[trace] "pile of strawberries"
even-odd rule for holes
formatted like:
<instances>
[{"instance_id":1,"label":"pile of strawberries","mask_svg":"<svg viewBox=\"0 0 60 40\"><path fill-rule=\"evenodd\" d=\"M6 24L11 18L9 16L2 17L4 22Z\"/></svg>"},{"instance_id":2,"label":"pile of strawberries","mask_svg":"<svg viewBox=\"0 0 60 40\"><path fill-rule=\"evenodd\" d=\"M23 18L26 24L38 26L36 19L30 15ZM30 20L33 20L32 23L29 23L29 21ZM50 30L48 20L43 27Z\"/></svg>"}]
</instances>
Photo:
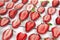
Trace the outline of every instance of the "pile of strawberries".
<instances>
[{"instance_id":1,"label":"pile of strawberries","mask_svg":"<svg viewBox=\"0 0 60 40\"><path fill-rule=\"evenodd\" d=\"M53 0L52 3L52 7L49 7L47 10L47 14L43 16L42 20L43 18L43 23L41 23L41 24L37 26L37 28L34 27L36 26L35 20L36 21L42 16L39 14L43 14L45 11L45 7L48 5L49 1L42 1L40 6L39 6L37 10L35 10L37 3L38 5L38 0L30 0L30 3L25 7L26 9L20 12L18 16L19 16L19 19L17 19L13 21L12 22L11 26L12 24L12 28L16 29L17 28L21 25L21 23L25 21L25 19L26 21L28 17L30 20L28 20L25 25L25 30L26 32L30 32L31 30L35 28L35 29L36 29L38 34L32 33L34 34L31 34L28 38L28 40L41 40L42 39L40 35L40 34L44 34L49 31L49 26L50 27L49 23L52 18L52 17L55 13L57 9L55 8L58 7L60 5L60 1L58 0ZM16 5L14 4L16 3L20 0L12 0L12 2L9 2L11 0L0 0L0 26L2 27L6 27L5 26L9 25L11 20L10 19L14 19L18 12L20 10L27 4L29 0L21 0L21 3L20 3ZM58 26L54 27L53 26L52 30L50 30L51 33L52 31L52 36L54 37L50 38L49 37L44 39L45 40L55 40L56 37L57 39L60 35L60 27L56 27ZM10 40L10 39L13 35L13 31L15 30L12 29L8 29L4 31L2 35L2 40ZM16 40L26 40L28 34L21 32L17 34ZM56 25L60 25L60 9L59 11L59 15L55 20ZM6 15L7 11L8 13L9 18L7 17L1 17L2 16ZM8 2L6 6L6 7L7 8L3 7L4 6L6 2ZM12 10L12 8L13 8L13 9Z\"/></svg>"}]
</instances>

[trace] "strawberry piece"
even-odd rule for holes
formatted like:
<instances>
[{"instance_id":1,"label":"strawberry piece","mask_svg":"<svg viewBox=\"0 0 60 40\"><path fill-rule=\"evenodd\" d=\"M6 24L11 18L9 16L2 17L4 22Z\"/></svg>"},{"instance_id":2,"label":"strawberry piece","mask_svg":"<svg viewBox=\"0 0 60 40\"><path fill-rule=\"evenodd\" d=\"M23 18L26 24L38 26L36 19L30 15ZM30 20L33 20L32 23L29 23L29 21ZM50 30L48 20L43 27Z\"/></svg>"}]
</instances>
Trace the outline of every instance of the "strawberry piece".
<instances>
[{"instance_id":1,"label":"strawberry piece","mask_svg":"<svg viewBox=\"0 0 60 40\"><path fill-rule=\"evenodd\" d=\"M43 1L41 4L41 6L45 7L48 3L48 1Z\"/></svg>"},{"instance_id":2,"label":"strawberry piece","mask_svg":"<svg viewBox=\"0 0 60 40\"><path fill-rule=\"evenodd\" d=\"M44 7L40 7L36 10L40 13L42 13L46 10L45 9Z\"/></svg>"},{"instance_id":3,"label":"strawberry piece","mask_svg":"<svg viewBox=\"0 0 60 40\"><path fill-rule=\"evenodd\" d=\"M22 0L22 3L25 4L29 1L27 0Z\"/></svg>"},{"instance_id":4,"label":"strawberry piece","mask_svg":"<svg viewBox=\"0 0 60 40\"><path fill-rule=\"evenodd\" d=\"M18 0L12 0L12 2L16 3Z\"/></svg>"},{"instance_id":5,"label":"strawberry piece","mask_svg":"<svg viewBox=\"0 0 60 40\"><path fill-rule=\"evenodd\" d=\"M6 6L7 9L9 9L13 8L14 4L13 2L9 2Z\"/></svg>"},{"instance_id":6,"label":"strawberry piece","mask_svg":"<svg viewBox=\"0 0 60 40\"><path fill-rule=\"evenodd\" d=\"M54 38L56 38L60 36L60 28L59 27L56 27L52 28L52 34Z\"/></svg>"},{"instance_id":7,"label":"strawberry piece","mask_svg":"<svg viewBox=\"0 0 60 40\"><path fill-rule=\"evenodd\" d=\"M60 16L56 18L56 24L59 25L60 25Z\"/></svg>"},{"instance_id":8,"label":"strawberry piece","mask_svg":"<svg viewBox=\"0 0 60 40\"><path fill-rule=\"evenodd\" d=\"M10 21L9 18L4 17L4 18L1 19L1 21L0 25L3 26L7 26L5 25L9 24Z\"/></svg>"},{"instance_id":9,"label":"strawberry piece","mask_svg":"<svg viewBox=\"0 0 60 40\"><path fill-rule=\"evenodd\" d=\"M0 7L4 6L5 3L2 1L0 1Z\"/></svg>"},{"instance_id":10,"label":"strawberry piece","mask_svg":"<svg viewBox=\"0 0 60 40\"><path fill-rule=\"evenodd\" d=\"M27 21L25 25L26 29L25 27L26 32L28 32L32 30L35 26L36 25L35 22L31 21L28 21L28 23Z\"/></svg>"},{"instance_id":11,"label":"strawberry piece","mask_svg":"<svg viewBox=\"0 0 60 40\"><path fill-rule=\"evenodd\" d=\"M29 40L41 40L41 38L39 34L34 34L34 33L30 35L28 39Z\"/></svg>"},{"instance_id":12,"label":"strawberry piece","mask_svg":"<svg viewBox=\"0 0 60 40\"><path fill-rule=\"evenodd\" d=\"M48 14L52 15L56 12L56 8L52 7L48 8L47 12L48 10Z\"/></svg>"},{"instance_id":13,"label":"strawberry piece","mask_svg":"<svg viewBox=\"0 0 60 40\"><path fill-rule=\"evenodd\" d=\"M21 33L18 33L17 38L16 36L17 40L26 40L27 36L27 34L23 33L19 32Z\"/></svg>"},{"instance_id":14,"label":"strawberry piece","mask_svg":"<svg viewBox=\"0 0 60 40\"><path fill-rule=\"evenodd\" d=\"M44 23L41 24L37 26L37 31L39 34L43 34L47 32L49 29L49 25Z\"/></svg>"},{"instance_id":15,"label":"strawberry piece","mask_svg":"<svg viewBox=\"0 0 60 40\"><path fill-rule=\"evenodd\" d=\"M47 23L48 22L51 20L51 15L47 14L48 15L43 16L43 21Z\"/></svg>"},{"instance_id":16,"label":"strawberry piece","mask_svg":"<svg viewBox=\"0 0 60 40\"><path fill-rule=\"evenodd\" d=\"M14 32L10 29L8 29L4 31L2 35L2 40L8 40L12 37L13 33Z\"/></svg>"},{"instance_id":17,"label":"strawberry piece","mask_svg":"<svg viewBox=\"0 0 60 40\"><path fill-rule=\"evenodd\" d=\"M35 21L36 20L40 17L40 14L37 12L30 12L30 16L31 20Z\"/></svg>"},{"instance_id":18,"label":"strawberry piece","mask_svg":"<svg viewBox=\"0 0 60 40\"><path fill-rule=\"evenodd\" d=\"M13 9L9 11L9 17L13 19L16 15L17 14L17 10Z\"/></svg>"},{"instance_id":19,"label":"strawberry piece","mask_svg":"<svg viewBox=\"0 0 60 40\"><path fill-rule=\"evenodd\" d=\"M59 6L59 0L53 0L52 2L52 6L55 7Z\"/></svg>"},{"instance_id":20,"label":"strawberry piece","mask_svg":"<svg viewBox=\"0 0 60 40\"><path fill-rule=\"evenodd\" d=\"M55 40L52 38L45 38L45 40Z\"/></svg>"},{"instance_id":21,"label":"strawberry piece","mask_svg":"<svg viewBox=\"0 0 60 40\"><path fill-rule=\"evenodd\" d=\"M31 0L31 4L36 5L38 2L38 0Z\"/></svg>"},{"instance_id":22,"label":"strawberry piece","mask_svg":"<svg viewBox=\"0 0 60 40\"><path fill-rule=\"evenodd\" d=\"M25 11L20 12L19 17L21 21L23 21L27 19L29 15L29 12L27 10L23 10Z\"/></svg>"},{"instance_id":23,"label":"strawberry piece","mask_svg":"<svg viewBox=\"0 0 60 40\"><path fill-rule=\"evenodd\" d=\"M21 23L21 22L18 18L16 21L15 19L12 23L12 27L14 28L18 28Z\"/></svg>"},{"instance_id":24,"label":"strawberry piece","mask_svg":"<svg viewBox=\"0 0 60 40\"><path fill-rule=\"evenodd\" d=\"M14 6L14 8L18 10L22 8L24 4L22 3L20 3Z\"/></svg>"},{"instance_id":25,"label":"strawberry piece","mask_svg":"<svg viewBox=\"0 0 60 40\"><path fill-rule=\"evenodd\" d=\"M7 10L6 8L0 8L0 15L2 15L6 14Z\"/></svg>"}]
</instances>

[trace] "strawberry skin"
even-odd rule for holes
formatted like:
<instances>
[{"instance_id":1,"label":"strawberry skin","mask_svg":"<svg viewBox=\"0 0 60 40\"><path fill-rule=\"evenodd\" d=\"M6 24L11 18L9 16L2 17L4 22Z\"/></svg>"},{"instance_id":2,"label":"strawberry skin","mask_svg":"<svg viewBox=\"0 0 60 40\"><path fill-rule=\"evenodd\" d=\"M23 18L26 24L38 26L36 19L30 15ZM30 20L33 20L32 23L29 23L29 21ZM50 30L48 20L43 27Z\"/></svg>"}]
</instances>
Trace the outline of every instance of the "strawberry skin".
<instances>
[{"instance_id":1,"label":"strawberry skin","mask_svg":"<svg viewBox=\"0 0 60 40\"><path fill-rule=\"evenodd\" d=\"M22 0L22 3L25 4L29 1L27 0Z\"/></svg>"}]
</instances>

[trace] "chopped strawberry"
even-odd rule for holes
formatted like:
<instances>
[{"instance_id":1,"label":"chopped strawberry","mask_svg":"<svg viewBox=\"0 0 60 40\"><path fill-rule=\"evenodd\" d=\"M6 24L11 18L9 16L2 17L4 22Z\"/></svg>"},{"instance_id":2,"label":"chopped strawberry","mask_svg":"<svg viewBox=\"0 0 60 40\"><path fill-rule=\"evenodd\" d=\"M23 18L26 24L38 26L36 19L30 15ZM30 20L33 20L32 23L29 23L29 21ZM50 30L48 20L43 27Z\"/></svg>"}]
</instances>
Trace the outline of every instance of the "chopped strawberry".
<instances>
[{"instance_id":1,"label":"chopped strawberry","mask_svg":"<svg viewBox=\"0 0 60 40\"><path fill-rule=\"evenodd\" d=\"M35 26L36 25L35 22L31 21L27 21L29 22L26 22L25 26L26 28L24 29L28 32L32 30Z\"/></svg>"},{"instance_id":2,"label":"chopped strawberry","mask_svg":"<svg viewBox=\"0 0 60 40\"><path fill-rule=\"evenodd\" d=\"M5 3L2 1L0 1L0 7L4 6Z\"/></svg>"},{"instance_id":3,"label":"chopped strawberry","mask_svg":"<svg viewBox=\"0 0 60 40\"><path fill-rule=\"evenodd\" d=\"M27 34L23 33L19 32L21 33L18 33L16 38L18 38L15 40L26 40L27 36Z\"/></svg>"},{"instance_id":4,"label":"chopped strawberry","mask_svg":"<svg viewBox=\"0 0 60 40\"><path fill-rule=\"evenodd\" d=\"M27 0L22 0L22 3L25 4L29 1Z\"/></svg>"},{"instance_id":5,"label":"chopped strawberry","mask_svg":"<svg viewBox=\"0 0 60 40\"><path fill-rule=\"evenodd\" d=\"M20 0L12 0L12 2L16 3L16 2Z\"/></svg>"}]
</instances>

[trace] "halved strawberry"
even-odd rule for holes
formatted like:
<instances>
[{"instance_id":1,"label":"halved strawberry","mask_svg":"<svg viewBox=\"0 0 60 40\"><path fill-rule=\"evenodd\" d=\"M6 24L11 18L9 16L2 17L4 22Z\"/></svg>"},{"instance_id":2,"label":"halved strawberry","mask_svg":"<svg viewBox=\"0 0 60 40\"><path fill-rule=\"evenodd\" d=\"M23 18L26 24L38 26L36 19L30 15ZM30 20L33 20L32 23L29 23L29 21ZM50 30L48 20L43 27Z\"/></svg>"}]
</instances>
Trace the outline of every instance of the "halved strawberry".
<instances>
[{"instance_id":1,"label":"halved strawberry","mask_svg":"<svg viewBox=\"0 0 60 40\"><path fill-rule=\"evenodd\" d=\"M27 0L22 0L22 3L25 4L29 1Z\"/></svg>"},{"instance_id":2,"label":"halved strawberry","mask_svg":"<svg viewBox=\"0 0 60 40\"><path fill-rule=\"evenodd\" d=\"M48 13L48 14L52 15L56 12L56 8L52 7L49 7L47 11Z\"/></svg>"},{"instance_id":3,"label":"halved strawberry","mask_svg":"<svg viewBox=\"0 0 60 40\"><path fill-rule=\"evenodd\" d=\"M49 29L49 25L45 23L43 23L37 26L37 32L40 34L45 34Z\"/></svg>"},{"instance_id":4,"label":"halved strawberry","mask_svg":"<svg viewBox=\"0 0 60 40\"><path fill-rule=\"evenodd\" d=\"M56 38L60 36L60 27L53 27L52 30L52 34L54 38Z\"/></svg>"},{"instance_id":5,"label":"halved strawberry","mask_svg":"<svg viewBox=\"0 0 60 40\"><path fill-rule=\"evenodd\" d=\"M15 19L12 23L12 27L14 28L18 28L21 23L21 22L18 18L16 21Z\"/></svg>"},{"instance_id":6,"label":"halved strawberry","mask_svg":"<svg viewBox=\"0 0 60 40\"><path fill-rule=\"evenodd\" d=\"M4 17L4 18L1 19L0 27L1 26L7 26L5 25L9 24L10 21L9 18Z\"/></svg>"},{"instance_id":7,"label":"halved strawberry","mask_svg":"<svg viewBox=\"0 0 60 40\"><path fill-rule=\"evenodd\" d=\"M48 22L51 20L51 15L47 14L48 15L43 16L43 21L47 23Z\"/></svg>"},{"instance_id":8,"label":"halved strawberry","mask_svg":"<svg viewBox=\"0 0 60 40\"><path fill-rule=\"evenodd\" d=\"M18 38L15 40L26 40L27 36L27 34L23 33L19 32L21 33L18 33L16 38Z\"/></svg>"},{"instance_id":9,"label":"halved strawberry","mask_svg":"<svg viewBox=\"0 0 60 40\"><path fill-rule=\"evenodd\" d=\"M37 20L40 16L41 15L37 12L30 12L30 17L33 21Z\"/></svg>"},{"instance_id":10,"label":"halved strawberry","mask_svg":"<svg viewBox=\"0 0 60 40\"><path fill-rule=\"evenodd\" d=\"M44 39L46 40L54 40L54 38L48 38L50 37L46 38Z\"/></svg>"},{"instance_id":11,"label":"halved strawberry","mask_svg":"<svg viewBox=\"0 0 60 40\"><path fill-rule=\"evenodd\" d=\"M34 34L34 33L30 35L28 39L29 40L41 40L41 38L39 34Z\"/></svg>"},{"instance_id":12,"label":"halved strawberry","mask_svg":"<svg viewBox=\"0 0 60 40\"><path fill-rule=\"evenodd\" d=\"M4 6L5 3L2 1L0 1L0 7Z\"/></svg>"},{"instance_id":13,"label":"halved strawberry","mask_svg":"<svg viewBox=\"0 0 60 40\"><path fill-rule=\"evenodd\" d=\"M14 4L14 2L9 2L6 6L7 9L9 9L13 8Z\"/></svg>"},{"instance_id":14,"label":"halved strawberry","mask_svg":"<svg viewBox=\"0 0 60 40\"><path fill-rule=\"evenodd\" d=\"M20 11L19 17L21 21L23 21L28 18L29 14L30 13L26 10L25 10L21 12Z\"/></svg>"},{"instance_id":15,"label":"halved strawberry","mask_svg":"<svg viewBox=\"0 0 60 40\"><path fill-rule=\"evenodd\" d=\"M28 32L32 30L35 26L36 25L35 22L31 21L27 21L29 22L26 22L25 27L26 32Z\"/></svg>"},{"instance_id":16,"label":"halved strawberry","mask_svg":"<svg viewBox=\"0 0 60 40\"><path fill-rule=\"evenodd\" d=\"M14 9L13 9L9 11L9 16L10 18L14 18L16 15L18 11Z\"/></svg>"},{"instance_id":17,"label":"halved strawberry","mask_svg":"<svg viewBox=\"0 0 60 40\"><path fill-rule=\"evenodd\" d=\"M8 29L4 31L2 35L2 40L9 40L11 38L13 34L13 30L9 29Z\"/></svg>"},{"instance_id":18,"label":"halved strawberry","mask_svg":"<svg viewBox=\"0 0 60 40\"><path fill-rule=\"evenodd\" d=\"M60 17L59 15L56 19L56 24L60 25Z\"/></svg>"},{"instance_id":19,"label":"halved strawberry","mask_svg":"<svg viewBox=\"0 0 60 40\"><path fill-rule=\"evenodd\" d=\"M12 0L12 2L16 3L16 2L20 0Z\"/></svg>"}]
</instances>

